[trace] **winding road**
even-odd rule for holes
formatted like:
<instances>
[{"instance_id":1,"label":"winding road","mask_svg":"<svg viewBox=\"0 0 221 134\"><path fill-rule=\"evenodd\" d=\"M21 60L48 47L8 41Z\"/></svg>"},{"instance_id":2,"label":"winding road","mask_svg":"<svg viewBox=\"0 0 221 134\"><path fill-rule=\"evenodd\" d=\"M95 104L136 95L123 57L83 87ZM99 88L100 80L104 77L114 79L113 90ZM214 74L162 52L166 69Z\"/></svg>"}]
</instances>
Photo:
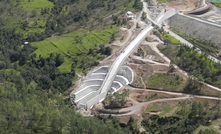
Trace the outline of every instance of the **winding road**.
<instances>
[{"instance_id":1,"label":"winding road","mask_svg":"<svg viewBox=\"0 0 221 134\"><path fill-rule=\"evenodd\" d=\"M197 98L195 99L203 99L214 100L221 101L221 98L217 97L203 96L198 95L194 95L182 93L178 93L166 91L162 91L149 89L142 89L130 87L128 87L129 90L134 91L148 91L156 93L164 93L170 95L175 95L179 97L171 98L159 99L146 102L138 103L130 107L123 108L118 111L116 112L118 113L113 112L112 114L110 110L110 114L113 116L123 116L136 114L140 112L144 107L154 103L162 102L175 101L185 100ZM106 115L108 114L103 114Z\"/></svg>"}]
</instances>

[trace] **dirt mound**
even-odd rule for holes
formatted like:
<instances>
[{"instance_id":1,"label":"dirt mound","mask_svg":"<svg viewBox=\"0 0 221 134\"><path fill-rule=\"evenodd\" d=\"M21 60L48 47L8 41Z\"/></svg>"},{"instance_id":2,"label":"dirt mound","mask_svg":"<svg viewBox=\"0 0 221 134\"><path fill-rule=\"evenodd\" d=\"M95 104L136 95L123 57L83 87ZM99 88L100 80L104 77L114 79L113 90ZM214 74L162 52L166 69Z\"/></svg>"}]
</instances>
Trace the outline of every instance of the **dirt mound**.
<instances>
[{"instance_id":1,"label":"dirt mound","mask_svg":"<svg viewBox=\"0 0 221 134\"><path fill-rule=\"evenodd\" d=\"M175 8L183 12L190 11L194 10L200 7L201 5L201 0L174 0L168 3L167 4L168 7Z\"/></svg>"}]
</instances>

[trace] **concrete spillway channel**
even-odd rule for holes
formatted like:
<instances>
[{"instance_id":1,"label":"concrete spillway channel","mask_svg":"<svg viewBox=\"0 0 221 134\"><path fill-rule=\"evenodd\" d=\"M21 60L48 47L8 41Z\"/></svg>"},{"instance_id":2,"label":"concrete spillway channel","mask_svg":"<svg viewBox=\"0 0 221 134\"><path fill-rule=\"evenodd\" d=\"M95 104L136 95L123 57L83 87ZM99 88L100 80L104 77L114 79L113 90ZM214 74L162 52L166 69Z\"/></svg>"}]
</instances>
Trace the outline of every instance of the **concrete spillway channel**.
<instances>
[{"instance_id":1,"label":"concrete spillway channel","mask_svg":"<svg viewBox=\"0 0 221 134\"><path fill-rule=\"evenodd\" d=\"M134 50L138 48L140 44L145 38L154 28L154 26L150 25L149 25L139 33L137 37L127 46L117 58L110 68L106 67L102 67L97 70L96 70L90 74L87 78L87 79L79 89L77 92L73 91L70 96L74 101L78 108L83 108L87 109L92 107L95 104L104 100L108 92L112 93L117 91L124 86L132 82L133 80L133 70L126 66L122 66L125 60ZM157 23L152 25L158 25L160 28L163 22L163 21L169 18L177 13L177 11L175 10L168 10L170 11L163 10L162 12L155 22Z\"/></svg>"},{"instance_id":2,"label":"concrete spillway channel","mask_svg":"<svg viewBox=\"0 0 221 134\"><path fill-rule=\"evenodd\" d=\"M86 79L82 85L80 87L78 91L75 91L71 93L71 96L74 97L74 101L77 105L78 108L90 108L91 104L93 104L94 106L93 99L94 98L99 98L100 93L99 90L100 89L107 74L109 69L109 67L102 67L94 71L86 77ZM109 91L111 93L113 93L117 91L124 86L127 85L133 81L133 70L126 66L122 66L118 72L113 82ZM105 98L100 97L101 99L101 100ZM103 95L105 95L104 93Z\"/></svg>"}]
</instances>

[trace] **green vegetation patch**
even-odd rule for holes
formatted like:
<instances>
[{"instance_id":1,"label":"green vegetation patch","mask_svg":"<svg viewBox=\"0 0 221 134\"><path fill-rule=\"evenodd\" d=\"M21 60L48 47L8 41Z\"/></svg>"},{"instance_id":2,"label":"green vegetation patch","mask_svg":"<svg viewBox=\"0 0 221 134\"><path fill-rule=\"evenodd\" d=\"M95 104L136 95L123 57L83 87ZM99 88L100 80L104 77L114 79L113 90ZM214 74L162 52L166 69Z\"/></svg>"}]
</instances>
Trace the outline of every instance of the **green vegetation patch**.
<instances>
[{"instance_id":1,"label":"green vegetation patch","mask_svg":"<svg viewBox=\"0 0 221 134\"><path fill-rule=\"evenodd\" d=\"M158 48L161 50L164 55L171 59L174 64L176 64L182 69L189 73L198 78L198 80L193 80L194 85L187 82L186 86L182 91L186 92L187 93L204 95L215 96L220 96L220 93L214 90L212 90L207 87L202 85L199 81L204 81L208 83L214 85L219 86L221 85L220 72L221 72L220 67L221 65L207 58L207 55L202 54L198 54L193 48L189 48L183 45L178 47L171 47L169 44L168 46L160 45ZM191 79L189 82L192 81ZM194 86L198 85L197 86L197 87Z\"/></svg>"},{"instance_id":2,"label":"green vegetation patch","mask_svg":"<svg viewBox=\"0 0 221 134\"><path fill-rule=\"evenodd\" d=\"M154 112L159 113L160 118L161 117L174 115L177 111L178 107L176 107L176 106L172 104L157 103L153 105L152 105L146 109L146 112Z\"/></svg>"},{"instance_id":3,"label":"green vegetation patch","mask_svg":"<svg viewBox=\"0 0 221 134\"><path fill-rule=\"evenodd\" d=\"M159 45L157 46L160 51L166 56L175 64L179 63L178 62L176 57L178 53L179 47L179 46L174 48L165 46L166 45Z\"/></svg>"},{"instance_id":4,"label":"green vegetation patch","mask_svg":"<svg viewBox=\"0 0 221 134\"><path fill-rule=\"evenodd\" d=\"M199 102L195 101L191 104L187 101L179 101L179 103L175 102L168 103L164 102L160 103L156 103L148 107L146 111L149 113L150 112L156 112L156 115L151 115L147 118L142 121L142 126L150 133L162 133L166 134L177 133L192 133L196 131L200 132L200 134L215 134L216 132L215 130L211 130L211 129L206 130L205 128L209 128L210 124L211 126L211 121L218 119L221 117L221 113L219 109L220 108L220 104L218 103L214 105L214 104L206 102ZM206 127L201 127L201 126L205 126Z\"/></svg>"},{"instance_id":5,"label":"green vegetation patch","mask_svg":"<svg viewBox=\"0 0 221 134\"><path fill-rule=\"evenodd\" d=\"M31 35L35 35L33 34L38 33L44 34L44 32L46 28L46 21L50 15L51 16L53 15L50 13L51 9L54 5L53 3L47 0L15 0L6 3L2 2L0 2L1 16L0 14L1 25L6 25L3 27L11 29L16 29L16 32L21 33L25 39ZM46 13L42 11L46 11L47 9L47 13Z\"/></svg>"},{"instance_id":6,"label":"green vegetation patch","mask_svg":"<svg viewBox=\"0 0 221 134\"><path fill-rule=\"evenodd\" d=\"M215 127L211 126L204 126L202 125L198 127L193 133L194 134L219 134L219 130L216 130Z\"/></svg>"},{"instance_id":7,"label":"green vegetation patch","mask_svg":"<svg viewBox=\"0 0 221 134\"><path fill-rule=\"evenodd\" d=\"M218 47L213 44L207 42L201 41L197 39L190 36L185 35L184 33L178 32L174 30L178 35L179 35L193 44L194 44L195 47L197 47L202 51L207 54L210 54L216 57L217 57L217 55L220 51Z\"/></svg>"},{"instance_id":8,"label":"green vegetation patch","mask_svg":"<svg viewBox=\"0 0 221 134\"><path fill-rule=\"evenodd\" d=\"M165 89L174 91L178 91L182 90L185 85L185 81L180 77L174 74L165 74L157 73L155 74L148 78L149 79L145 81L146 85L148 88L161 89Z\"/></svg>"},{"instance_id":9,"label":"green vegetation patch","mask_svg":"<svg viewBox=\"0 0 221 134\"><path fill-rule=\"evenodd\" d=\"M160 3L163 3L173 1L171 0L159 0Z\"/></svg>"},{"instance_id":10,"label":"green vegetation patch","mask_svg":"<svg viewBox=\"0 0 221 134\"><path fill-rule=\"evenodd\" d=\"M162 93L149 92L148 90L148 93L142 92L139 93L141 94L136 97L136 101L141 102L145 102L159 99L172 98L176 96L174 96Z\"/></svg>"},{"instance_id":11,"label":"green vegetation patch","mask_svg":"<svg viewBox=\"0 0 221 134\"><path fill-rule=\"evenodd\" d=\"M113 94L109 94L106 98L103 103L104 103L106 109L107 108L117 108L126 107L127 101L128 95L129 97L129 93L126 89L124 92L120 94L121 93L116 92Z\"/></svg>"},{"instance_id":12,"label":"green vegetation patch","mask_svg":"<svg viewBox=\"0 0 221 134\"><path fill-rule=\"evenodd\" d=\"M29 10L38 9L39 10L45 8L53 8L54 4L48 0L21 0L21 4L20 2L21 7L25 8L26 9L31 9Z\"/></svg>"},{"instance_id":13,"label":"green vegetation patch","mask_svg":"<svg viewBox=\"0 0 221 134\"><path fill-rule=\"evenodd\" d=\"M20 74L21 73L13 69L2 69L1 71L0 69L0 73L5 73L9 75L14 75L19 76Z\"/></svg>"},{"instance_id":14,"label":"green vegetation patch","mask_svg":"<svg viewBox=\"0 0 221 134\"><path fill-rule=\"evenodd\" d=\"M163 39L171 43L176 45L180 45L181 43L181 42L172 36L165 32L163 32L162 35Z\"/></svg>"},{"instance_id":15,"label":"green vegetation patch","mask_svg":"<svg viewBox=\"0 0 221 134\"><path fill-rule=\"evenodd\" d=\"M142 2L139 0L135 0L133 6L133 8L137 10L138 11L142 10L143 6Z\"/></svg>"},{"instance_id":16,"label":"green vegetation patch","mask_svg":"<svg viewBox=\"0 0 221 134\"><path fill-rule=\"evenodd\" d=\"M76 113L74 107L64 102L64 97L59 93L55 93L41 92L41 90L31 87L26 89L22 88L22 90L16 87L16 83L21 81L18 76L18 78L14 77L13 80L17 80L14 82L5 82L0 84L0 95L1 99L0 103L1 113L0 111L1 123L1 132L10 133L33 133L37 132L42 133L75 133L81 133L81 134L90 132L96 134L104 133L104 132L116 134L120 133L130 134L129 130L120 127L119 122L115 119L111 118L107 118L109 122L108 123L93 117L83 117ZM26 122L25 124L21 126L21 122ZM12 77L9 74L8 78ZM7 127L5 127L9 124L12 124ZM2 75L0 75L1 79L2 81ZM49 98L48 96L53 96Z\"/></svg>"},{"instance_id":17,"label":"green vegetation patch","mask_svg":"<svg viewBox=\"0 0 221 134\"><path fill-rule=\"evenodd\" d=\"M71 70L72 61L71 59L79 53L87 53L90 48L93 48L102 44L104 44L108 43L111 39L112 35L116 33L118 31L118 27L116 26L112 26L108 27L104 28L106 29L95 30L88 33L82 30L77 30L77 31L59 36L54 36L50 38L48 38L42 41L36 42L32 42L32 45L38 49L34 52L37 56L48 57L51 53L58 54L62 54L64 57L64 63L58 69L62 72L70 72Z\"/></svg>"},{"instance_id":18,"label":"green vegetation patch","mask_svg":"<svg viewBox=\"0 0 221 134\"><path fill-rule=\"evenodd\" d=\"M150 101L160 99L171 98L175 97L167 94L160 93L156 93L152 92L154 93L150 92L149 92L147 96L145 98L146 100L144 101Z\"/></svg>"},{"instance_id":19,"label":"green vegetation patch","mask_svg":"<svg viewBox=\"0 0 221 134\"><path fill-rule=\"evenodd\" d=\"M208 82L209 83L219 86L221 85L220 75L221 67L220 69L221 65L220 64L213 61L207 58L207 55L199 54L193 49L184 46L182 47L181 47L177 55L177 56L179 60L178 66L179 66L186 71L189 72L198 78L199 80Z\"/></svg>"},{"instance_id":20,"label":"green vegetation patch","mask_svg":"<svg viewBox=\"0 0 221 134\"><path fill-rule=\"evenodd\" d=\"M211 2L212 4L220 8L221 8L221 3L219 2Z\"/></svg>"}]
</instances>

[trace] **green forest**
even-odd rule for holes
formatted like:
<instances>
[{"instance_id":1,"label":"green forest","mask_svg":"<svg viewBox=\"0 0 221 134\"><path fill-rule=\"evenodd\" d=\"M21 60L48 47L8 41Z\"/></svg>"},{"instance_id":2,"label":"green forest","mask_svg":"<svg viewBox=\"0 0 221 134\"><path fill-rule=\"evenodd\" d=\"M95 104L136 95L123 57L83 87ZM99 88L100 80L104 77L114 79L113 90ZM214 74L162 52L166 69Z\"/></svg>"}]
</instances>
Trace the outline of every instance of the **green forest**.
<instances>
[{"instance_id":1,"label":"green forest","mask_svg":"<svg viewBox=\"0 0 221 134\"><path fill-rule=\"evenodd\" d=\"M98 64L100 60L111 54L111 48L105 45L114 39L119 27L124 21L118 18L106 21L105 18L120 11L123 12L129 9L135 10L133 7L134 1L130 0L123 0L119 1L115 0L26 0L0 0L0 87L0 134L10 134L15 133L19 134L34 133L54 134L65 133L76 133L80 134L85 133L117 133L130 133L129 127L121 127L117 119L111 117L107 118L83 117L76 112L75 106L71 104L69 98L70 88L74 85L77 78L76 72L81 73L85 73ZM74 46L68 50L69 46ZM87 44L84 42L90 42Z\"/></svg>"},{"instance_id":2,"label":"green forest","mask_svg":"<svg viewBox=\"0 0 221 134\"><path fill-rule=\"evenodd\" d=\"M203 53L204 54L200 54L194 49L196 48L190 48L186 46L182 45L177 48L167 47L162 49L163 53L172 59L173 63L177 64L179 67L194 76L198 78L199 81L204 81L210 84L214 85L218 87L221 87L221 66L220 64L215 62L207 57L207 54Z\"/></svg>"},{"instance_id":3,"label":"green forest","mask_svg":"<svg viewBox=\"0 0 221 134\"><path fill-rule=\"evenodd\" d=\"M158 115L146 116L142 122L143 126L147 129L146 130L152 134L158 133L167 134L179 134L177 133L184 134L190 134L197 131L196 130L196 129L201 126L209 126L204 130L198 130L200 131L196 133L199 134L217 134L219 133L210 128L209 127L212 123L212 121L217 119L221 117L220 104L219 102L215 102L214 105L209 105L208 101L200 102L194 102L190 104L187 104L191 102L180 101L177 105L175 106L180 108L175 112L175 113L170 116L160 116Z\"/></svg>"},{"instance_id":4,"label":"green forest","mask_svg":"<svg viewBox=\"0 0 221 134\"><path fill-rule=\"evenodd\" d=\"M118 16L123 14L129 10L134 12L142 10L142 3L138 0L0 0L0 100L0 134L30 134L34 133L47 134L82 134L86 133L97 134L121 134L140 133L136 125L137 121L132 118L125 124L120 123L119 119L111 116L101 116L87 117L80 115L75 107L70 101L69 94L72 91L79 74L84 75L93 68L99 64L99 62L111 54L112 50L107 44L113 41L118 33L119 29L127 20ZM201 125L209 125L210 121L221 117L220 106L216 109L213 107L208 110L202 106L208 107L205 104L197 103L193 103L186 112L180 111L175 116L167 117L152 116L144 119L141 123L143 127L151 133L189 133ZM175 53L178 58L175 62L182 68L196 76L201 80L221 87L221 70L219 65L208 59L203 55L198 55L194 50L182 47ZM127 91L124 95L117 94L118 99L114 100L110 99L107 103L107 107L120 107L126 103L125 98ZM169 40L174 40L165 33L163 36ZM192 86L190 81L190 87Z\"/></svg>"}]
</instances>

